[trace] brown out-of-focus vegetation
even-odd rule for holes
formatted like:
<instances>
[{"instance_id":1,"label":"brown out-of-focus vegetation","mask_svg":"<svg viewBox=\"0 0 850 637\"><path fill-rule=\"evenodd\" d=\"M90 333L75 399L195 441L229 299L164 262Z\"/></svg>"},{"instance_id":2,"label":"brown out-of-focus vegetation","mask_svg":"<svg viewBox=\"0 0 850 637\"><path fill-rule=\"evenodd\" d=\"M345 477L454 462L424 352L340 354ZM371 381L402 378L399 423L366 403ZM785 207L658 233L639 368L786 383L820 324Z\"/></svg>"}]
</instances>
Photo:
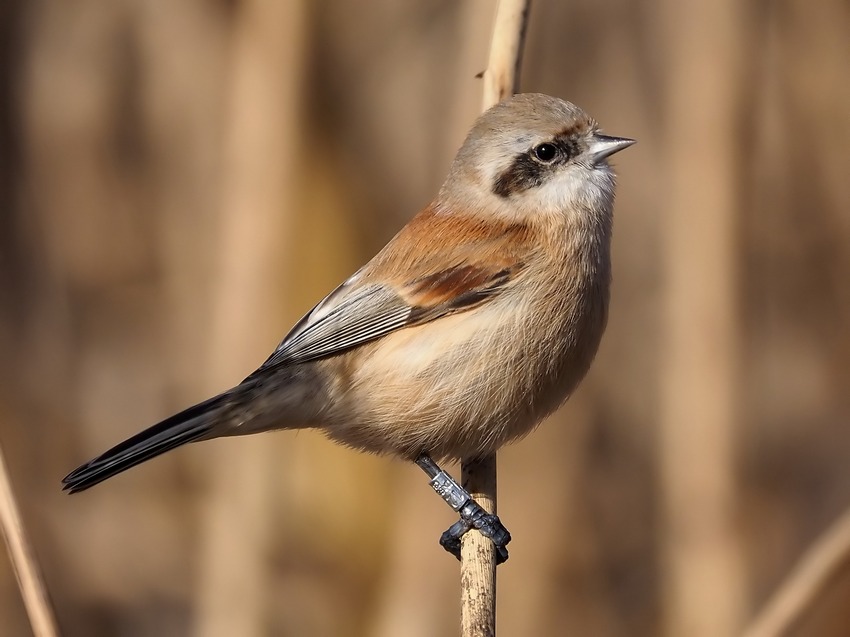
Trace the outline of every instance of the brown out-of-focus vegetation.
<instances>
[{"instance_id":1,"label":"brown out-of-focus vegetation","mask_svg":"<svg viewBox=\"0 0 850 637\"><path fill-rule=\"evenodd\" d=\"M260 362L294 321L383 244L435 191L478 106L494 4L490 2L200 2L6 0L0 17L0 439L65 635L361 635L417 637L458 634L457 565L435 542L452 518L415 467L342 449L308 431L211 442L179 450L77 497L61 494L58 479L77 464L169 413L240 380ZM499 628L504 635L592 635L596 637L735 635L777 587L802 553L850 504L850 53L850 5L841 0L761 2L539 2L532 11L521 86L571 99L595 115L609 133L636 137L641 143L617 158L620 182L614 249L615 280L609 329L592 372L576 396L534 435L500 453L500 512L514 536L509 563L499 568ZM850 575L842 574L789 635L844 637L850 624ZM0 562L0 635L27 635L29 626L7 561Z\"/></svg>"}]
</instances>

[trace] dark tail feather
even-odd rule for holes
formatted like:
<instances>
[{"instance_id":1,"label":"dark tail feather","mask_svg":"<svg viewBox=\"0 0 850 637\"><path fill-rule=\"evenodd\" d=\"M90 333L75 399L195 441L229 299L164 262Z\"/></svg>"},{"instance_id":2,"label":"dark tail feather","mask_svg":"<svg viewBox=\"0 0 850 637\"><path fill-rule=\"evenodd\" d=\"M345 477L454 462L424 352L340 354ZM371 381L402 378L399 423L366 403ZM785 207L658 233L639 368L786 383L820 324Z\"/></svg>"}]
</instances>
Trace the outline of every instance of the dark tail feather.
<instances>
[{"instance_id":1,"label":"dark tail feather","mask_svg":"<svg viewBox=\"0 0 850 637\"><path fill-rule=\"evenodd\" d=\"M117 474L179 446L205 437L211 430L217 420L215 412L232 397L232 390L191 407L143 431L114 447L68 474L62 481L64 490L74 493L87 489Z\"/></svg>"}]
</instances>

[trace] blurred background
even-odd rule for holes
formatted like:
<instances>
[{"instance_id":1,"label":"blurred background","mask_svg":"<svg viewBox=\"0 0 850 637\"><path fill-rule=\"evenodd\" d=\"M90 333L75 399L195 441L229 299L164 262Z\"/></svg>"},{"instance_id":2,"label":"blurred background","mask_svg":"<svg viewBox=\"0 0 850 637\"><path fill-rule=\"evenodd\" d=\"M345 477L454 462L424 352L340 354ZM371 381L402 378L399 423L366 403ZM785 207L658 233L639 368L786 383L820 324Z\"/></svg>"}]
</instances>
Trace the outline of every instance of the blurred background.
<instances>
[{"instance_id":1,"label":"blurred background","mask_svg":"<svg viewBox=\"0 0 850 637\"><path fill-rule=\"evenodd\" d=\"M495 5L494 1L346 2L8 0L0 5L0 438L61 625L69 636L226 635L419 637L458 634L458 565L436 542L453 517L415 466L343 450L311 431L207 442L167 455L76 497L61 494L58 480L72 468L149 424L236 383L254 369L298 318L385 243L434 193L478 110ZM638 138L639 144L616 158L619 179L611 318L596 364L575 397L530 437L500 453L499 513L513 534L510 561L499 568L498 620L501 635L724 637L738 634L808 548L850 504L850 6L845 0L537 1L532 8L521 86L573 100L598 118L607 133ZM850 573L836 578L791 635L845 636L850 625ZM0 557L0 635L28 635L30 630L9 563Z\"/></svg>"}]
</instances>

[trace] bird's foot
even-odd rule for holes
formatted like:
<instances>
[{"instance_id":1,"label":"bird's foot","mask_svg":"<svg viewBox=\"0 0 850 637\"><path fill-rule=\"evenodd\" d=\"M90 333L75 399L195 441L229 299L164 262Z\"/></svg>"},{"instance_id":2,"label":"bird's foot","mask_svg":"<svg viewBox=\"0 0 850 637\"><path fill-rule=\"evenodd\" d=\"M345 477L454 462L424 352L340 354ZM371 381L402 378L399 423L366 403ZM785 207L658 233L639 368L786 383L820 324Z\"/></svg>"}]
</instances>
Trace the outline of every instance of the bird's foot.
<instances>
[{"instance_id":1,"label":"bird's foot","mask_svg":"<svg viewBox=\"0 0 850 637\"><path fill-rule=\"evenodd\" d=\"M506 546L511 540L510 534L497 515L488 514L477 502L470 498L466 505L459 511L461 518L442 534L440 542L444 549L460 559L461 537L473 527L493 542L496 552L496 564L505 563L509 556Z\"/></svg>"},{"instance_id":2,"label":"bird's foot","mask_svg":"<svg viewBox=\"0 0 850 637\"><path fill-rule=\"evenodd\" d=\"M460 519L441 535L440 544L448 551L460 559L461 537L473 527L494 543L496 551L496 563L500 564L506 561L508 557L506 546L511 540L510 534L497 516L486 512L471 496L466 490L436 464L429 456L422 454L416 459L416 463L431 477L431 486L450 506L460 514Z\"/></svg>"}]
</instances>

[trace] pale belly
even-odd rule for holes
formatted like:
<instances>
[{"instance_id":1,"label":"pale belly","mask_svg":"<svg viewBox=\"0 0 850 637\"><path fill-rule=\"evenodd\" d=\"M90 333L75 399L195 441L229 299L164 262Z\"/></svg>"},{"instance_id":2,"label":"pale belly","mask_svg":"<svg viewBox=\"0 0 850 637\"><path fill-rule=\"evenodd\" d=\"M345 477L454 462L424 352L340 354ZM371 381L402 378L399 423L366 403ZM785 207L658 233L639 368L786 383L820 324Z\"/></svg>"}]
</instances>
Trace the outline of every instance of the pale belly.
<instances>
[{"instance_id":1,"label":"pale belly","mask_svg":"<svg viewBox=\"0 0 850 637\"><path fill-rule=\"evenodd\" d=\"M555 315L543 329L536 329L537 339L528 336L533 326L525 322L523 311L505 312L495 303L484 309L442 318L436 322L395 332L374 345L353 353L347 382L340 389L335 404L343 408L330 412L323 428L336 440L367 451L397 454L411 459L423 451L435 457L466 457L488 453L527 433L566 398L587 370L584 364L570 366L570 359L576 355L566 335L572 330L566 323L559 326Z\"/></svg>"}]
</instances>

